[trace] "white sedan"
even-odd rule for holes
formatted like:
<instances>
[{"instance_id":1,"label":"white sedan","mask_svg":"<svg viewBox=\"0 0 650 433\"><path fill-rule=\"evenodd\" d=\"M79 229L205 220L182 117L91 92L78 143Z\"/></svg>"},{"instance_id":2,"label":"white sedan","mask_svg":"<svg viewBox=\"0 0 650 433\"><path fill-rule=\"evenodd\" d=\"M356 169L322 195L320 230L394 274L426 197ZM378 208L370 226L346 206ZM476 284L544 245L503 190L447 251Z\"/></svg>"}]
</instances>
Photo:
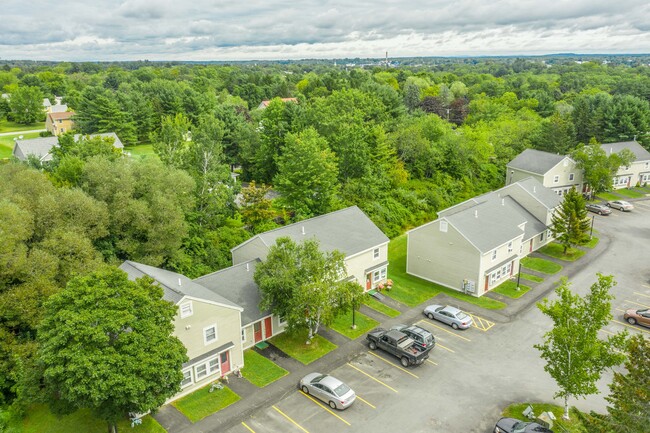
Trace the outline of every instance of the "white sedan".
<instances>
[{"instance_id":1,"label":"white sedan","mask_svg":"<svg viewBox=\"0 0 650 433\"><path fill-rule=\"evenodd\" d=\"M634 209L634 206L630 203L626 201L620 200L616 200L607 203L607 206L617 209L621 211L630 211Z\"/></svg>"},{"instance_id":2,"label":"white sedan","mask_svg":"<svg viewBox=\"0 0 650 433\"><path fill-rule=\"evenodd\" d=\"M314 396L326 403L333 409L344 409L350 406L356 398L356 394L351 388L341 381L333 376L317 373L310 373L301 379L298 386L305 394Z\"/></svg>"}]
</instances>

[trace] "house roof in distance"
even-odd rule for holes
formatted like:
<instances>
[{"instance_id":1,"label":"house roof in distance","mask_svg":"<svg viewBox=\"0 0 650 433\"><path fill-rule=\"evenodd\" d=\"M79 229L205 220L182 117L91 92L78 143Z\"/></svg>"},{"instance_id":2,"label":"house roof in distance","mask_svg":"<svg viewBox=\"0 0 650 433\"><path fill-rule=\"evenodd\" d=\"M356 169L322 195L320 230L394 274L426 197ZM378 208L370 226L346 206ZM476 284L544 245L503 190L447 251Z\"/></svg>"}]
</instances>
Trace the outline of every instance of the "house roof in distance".
<instances>
[{"instance_id":1,"label":"house roof in distance","mask_svg":"<svg viewBox=\"0 0 650 433\"><path fill-rule=\"evenodd\" d=\"M257 264L261 262L260 259L254 259L195 279L194 282L203 286L207 289L224 297L231 300L238 305L244 308L241 316L242 326L247 325L263 318L271 314L270 310L260 310L259 305L261 301L261 293L258 286L254 280L254 274Z\"/></svg>"},{"instance_id":2,"label":"house roof in distance","mask_svg":"<svg viewBox=\"0 0 650 433\"><path fill-rule=\"evenodd\" d=\"M568 156L541 151L533 149L526 149L506 165L510 168L515 168L524 171L542 175L546 173Z\"/></svg>"},{"instance_id":3,"label":"house roof in distance","mask_svg":"<svg viewBox=\"0 0 650 433\"><path fill-rule=\"evenodd\" d=\"M259 239L268 248L275 244L276 240L281 237L288 237L297 242L307 239L314 238L319 241L321 250L328 251L339 250L347 257L360 253L381 244L387 243L390 239L356 206L346 208L259 234L232 249L233 252L250 242Z\"/></svg>"},{"instance_id":4,"label":"house roof in distance","mask_svg":"<svg viewBox=\"0 0 650 433\"><path fill-rule=\"evenodd\" d=\"M623 142L609 143L601 144L601 147L606 153L609 156L614 153L618 153L624 149L628 149L633 152L636 158L634 162L642 161L646 161L650 160L650 152L641 146L638 142L634 141L629 141L627 142Z\"/></svg>"},{"instance_id":5,"label":"house roof in distance","mask_svg":"<svg viewBox=\"0 0 650 433\"><path fill-rule=\"evenodd\" d=\"M266 108L270 104L271 100L263 100L258 107L259 108ZM281 102L292 102L296 103L298 102L297 98L279 98L283 101Z\"/></svg>"},{"instance_id":6,"label":"house roof in distance","mask_svg":"<svg viewBox=\"0 0 650 433\"><path fill-rule=\"evenodd\" d=\"M241 311L242 307L218 294L206 288L181 274L151 266L131 261L125 261L119 268L126 272L133 281L146 275L155 280L164 290L163 299L176 304L186 296L211 301L226 307L237 309Z\"/></svg>"},{"instance_id":7,"label":"house roof in distance","mask_svg":"<svg viewBox=\"0 0 650 433\"><path fill-rule=\"evenodd\" d=\"M60 112L52 112L48 113L48 116L53 120L64 120L69 119L76 114L72 111L62 111Z\"/></svg>"},{"instance_id":8,"label":"house roof in distance","mask_svg":"<svg viewBox=\"0 0 650 433\"><path fill-rule=\"evenodd\" d=\"M54 146L58 146L58 137L53 136L22 140L16 140L14 146L13 155L20 160L26 160L29 155L34 155L39 158L42 162L46 162L52 160L51 150ZM114 139L113 146L120 149L125 147L117 135L113 132L92 134L89 137L108 137ZM77 140L83 135L77 134L73 137Z\"/></svg>"}]
</instances>

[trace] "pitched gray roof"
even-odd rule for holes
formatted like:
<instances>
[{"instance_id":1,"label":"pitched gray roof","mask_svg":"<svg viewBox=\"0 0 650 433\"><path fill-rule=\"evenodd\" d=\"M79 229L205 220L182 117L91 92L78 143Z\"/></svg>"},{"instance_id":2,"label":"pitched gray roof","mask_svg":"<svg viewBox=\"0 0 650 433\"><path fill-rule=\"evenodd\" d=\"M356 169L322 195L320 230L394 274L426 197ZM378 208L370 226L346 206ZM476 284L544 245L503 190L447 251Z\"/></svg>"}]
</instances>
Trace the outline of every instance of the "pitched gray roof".
<instances>
[{"instance_id":1,"label":"pitched gray roof","mask_svg":"<svg viewBox=\"0 0 650 433\"><path fill-rule=\"evenodd\" d=\"M650 152L641 146L638 142L634 141L630 141L628 142L622 142L610 143L602 144L601 147L606 153L608 156L614 153L618 153L624 149L628 149L633 152L636 157L635 161L650 161Z\"/></svg>"},{"instance_id":2,"label":"pitched gray roof","mask_svg":"<svg viewBox=\"0 0 650 433\"><path fill-rule=\"evenodd\" d=\"M163 288L164 292L163 299L176 304L185 296L201 299L214 302L230 308L241 310L242 307L218 294L194 282L184 275L143 264L131 261L126 261L119 267L128 274L130 279L134 280L146 275L154 279Z\"/></svg>"},{"instance_id":3,"label":"pitched gray roof","mask_svg":"<svg viewBox=\"0 0 650 433\"><path fill-rule=\"evenodd\" d=\"M57 105L52 105L50 109L50 112L55 113L63 112L67 112L68 110L68 106L65 104L55 104Z\"/></svg>"},{"instance_id":4,"label":"pitched gray roof","mask_svg":"<svg viewBox=\"0 0 650 433\"><path fill-rule=\"evenodd\" d=\"M54 136L49 136L47 137L41 137L32 139L16 140L13 151L13 155L20 160L26 160L30 154L37 156L42 162L52 161L51 149L56 146L58 146L58 137ZM111 132L109 133L105 133L91 134L90 137L109 137L114 139L113 146L120 149L125 147L119 138L115 133ZM75 140L78 140L81 134L75 134Z\"/></svg>"},{"instance_id":5,"label":"pitched gray roof","mask_svg":"<svg viewBox=\"0 0 650 433\"><path fill-rule=\"evenodd\" d=\"M564 159L567 156L531 149L526 149L506 165L507 167L514 168L525 171L542 175L546 173Z\"/></svg>"},{"instance_id":6,"label":"pitched gray roof","mask_svg":"<svg viewBox=\"0 0 650 433\"><path fill-rule=\"evenodd\" d=\"M553 192L552 190L543 186L543 184L533 177L529 177L491 192L477 198L479 200L489 197L493 195L500 196L505 196L509 195L509 191L516 188L524 191L543 205L550 210L554 209L562 202L562 197Z\"/></svg>"},{"instance_id":7,"label":"pitched gray roof","mask_svg":"<svg viewBox=\"0 0 650 433\"><path fill-rule=\"evenodd\" d=\"M305 239L316 238L320 243L320 248L325 251L339 250L348 257L389 241L388 237L355 205L344 209L306 220L256 235L247 241L232 249L234 251L246 244L255 240L259 239L269 248L281 237L289 237L294 241L299 242Z\"/></svg>"},{"instance_id":8,"label":"pitched gray roof","mask_svg":"<svg viewBox=\"0 0 650 433\"><path fill-rule=\"evenodd\" d=\"M260 262L259 258L248 262L242 263L195 279L194 282L203 286L207 289L224 297L231 300L242 307L243 311L241 315L242 326L245 326L271 314L269 310L260 310L259 306L261 299L261 294L259 288L253 278L256 266Z\"/></svg>"}]
</instances>

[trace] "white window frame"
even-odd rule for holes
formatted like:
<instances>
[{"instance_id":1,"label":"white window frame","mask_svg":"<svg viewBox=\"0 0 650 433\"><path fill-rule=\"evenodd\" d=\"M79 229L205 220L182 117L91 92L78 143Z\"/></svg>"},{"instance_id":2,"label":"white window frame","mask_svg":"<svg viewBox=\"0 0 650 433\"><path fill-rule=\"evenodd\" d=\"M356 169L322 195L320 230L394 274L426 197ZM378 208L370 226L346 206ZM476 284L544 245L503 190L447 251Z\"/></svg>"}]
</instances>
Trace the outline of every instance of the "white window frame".
<instances>
[{"instance_id":1,"label":"white window frame","mask_svg":"<svg viewBox=\"0 0 650 433\"><path fill-rule=\"evenodd\" d=\"M220 366L219 356L216 357L208 359L206 363L208 375L212 375L220 372L221 371ZM212 361L216 361L216 368L211 367L211 362L214 362Z\"/></svg>"},{"instance_id":2,"label":"white window frame","mask_svg":"<svg viewBox=\"0 0 650 433\"><path fill-rule=\"evenodd\" d=\"M207 363L203 363L194 366L194 370L195 376L197 382L202 379L208 376L208 365Z\"/></svg>"},{"instance_id":3,"label":"white window frame","mask_svg":"<svg viewBox=\"0 0 650 433\"><path fill-rule=\"evenodd\" d=\"M380 248L375 248L373 251L373 259L375 260L380 258Z\"/></svg>"},{"instance_id":4,"label":"white window frame","mask_svg":"<svg viewBox=\"0 0 650 433\"><path fill-rule=\"evenodd\" d=\"M203 327L203 331L204 345L212 344L218 340L217 325L213 324L204 328ZM214 328L214 338L209 340L208 339L208 335L207 331L208 331L213 328Z\"/></svg>"},{"instance_id":5,"label":"white window frame","mask_svg":"<svg viewBox=\"0 0 650 433\"><path fill-rule=\"evenodd\" d=\"M191 301L181 304L179 309L180 311L180 316L181 318L185 318L190 316L193 315L193 306ZM189 311L184 311L184 307L185 308L189 306Z\"/></svg>"},{"instance_id":6,"label":"white window frame","mask_svg":"<svg viewBox=\"0 0 650 433\"><path fill-rule=\"evenodd\" d=\"M559 180L560 176L558 175L554 175L553 182L554 183L559 183Z\"/></svg>"},{"instance_id":7,"label":"white window frame","mask_svg":"<svg viewBox=\"0 0 650 433\"><path fill-rule=\"evenodd\" d=\"M513 242L512 241L507 244L508 253L511 253L513 250Z\"/></svg>"},{"instance_id":8,"label":"white window frame","mask_svg":"<svg viewBox=\"0 0 650 433\"><path fill-rule=\"evenodd\" d=\"M380 270L377 270L373 271L373 283L376 283L380 281L381 280L380 275L381 277L381 273Z\"/></svg>"},{"instance_id":9,"label":"white window frame","mask_svg":"<svg viewBox=\"0 0 650 433\"><path fill-rule=\"evenodd\" d=\"M448 230L448 222L446 221L440 221L440 224L439 228L441 232L445 232L445 234Z\"/></svg>"},{"instance_id":10,"label":"white window frame","mask_svg":"<svg viewBox=\"0 0 650 433\"><path fill-rule=\"evenodd\" d=\"M244 342L246 341L246 328L242 328L241 331L241 341Z\"/></svg>"},{"instance_id":11,"label":"white window frame","mask_svg":"<svg viewBox=\"0 0 650 433\"><path fill-rule=\"evenodd\" d=\"M387 270L385 267L381 269L381 280L386 280L387 276Z\"/></svg>"},{"instance_id":12,"label":"white window frame","mask_svg":"<svg viewBox=\"0 0 650 433\"><path fill-rule=\"evenodd\" d=\"M569 173L569 181L573 181L574 179L574 173Z\"/></svg>"},{"instance_id":13,"label":"white window frame","mask_svg":"<svg viewBox=\"0 0 650 433\"><path fill-rule=\"evenodd\" d=\"M492 261L496 260L497 256L497 251L496 249L492 251L491 259Z\"/></svg>"},{"instance_id":14,"label":"white window frame","mask_svg":"<svg viewBox=\"0 0 650 433\"><path fill-rule=\"evenodd\" d=\"M185 370L181 373L183 373L183 378L181 382L181 389L191 385L194 381L193 379L192 368ZM186 379L190 380L186 383L184 383ZM189 374L189 377L186 377L186 374Z\"/></svg>"},{"instance_id":15,"label":"white window frame","mask_svg":"<svg viewBox=\"0 0 650 433\"><path fill-rule=\"evenodd\" d=\"M280 326L285 326L287 324L286 319L286 318L282 316L278 316L278 322Z\"/></svg>"},{"instance_id":16,"label":"white window frame","mask_svg":"<svg viewBox=\"0 0 650 433\"><path fill-rule=\"evenodd\" d=\"M545 232L542 232L540 235L540 242L545 240L544 239Z\"/></svg>"}]
</instances>

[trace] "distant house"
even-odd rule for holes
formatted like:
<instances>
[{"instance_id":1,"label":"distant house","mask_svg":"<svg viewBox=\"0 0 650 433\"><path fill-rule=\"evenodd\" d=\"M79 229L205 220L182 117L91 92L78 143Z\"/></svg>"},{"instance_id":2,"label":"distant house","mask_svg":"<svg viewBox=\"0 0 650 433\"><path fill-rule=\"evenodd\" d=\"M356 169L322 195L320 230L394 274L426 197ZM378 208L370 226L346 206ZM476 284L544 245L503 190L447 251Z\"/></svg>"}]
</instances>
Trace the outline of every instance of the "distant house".
<instances>
[{"instance_id":1,"label":"distant house","mask_svg":"<svg viewBox=\"0 0 650 433\"><path fill-rule=\"evenodd\" d=\"M288 237L297 242L301 242L306 239L317 239L322 250L327 251L338 250L345 254L345 262L349 278L357 282L367 290L375 289L380 283L386 282L388 265L387 248L389 239L357 206L347 208L259 234L255 236L231 250L233 262L235 265L259 258L265 260L270 249L279 237Z\"/></svg>"},{"instance_id":2,"label":"distant house","mask_svg":"<svg viewBox=\"0 0 650 433\"><path fill-rule=\"evenodd\" d=\"M478 297L496 287L516 273L521 259L549 242L552 238L550 227L553 213L561 201L560 197L535 179L530 177L490 193L479 196L439 212L438 219L407 232L407 273L432 282Z\"/></svg>"},{"instance_id":3,"label":"distant house","mask_svg":"<svg viewBox=\"0 0 650 433\"><path fill-rule=\"evenodd\" d=\"M187 350L188 361L183 365L183 379L181 383L182 391L172 398L176 399L228 373L244 364L241 340L241 316L244 308L180 274L131 261L125 261L120 267L132 279L148 276L155 280L163 289L163 298L178 307L178 312L174 319L174 334L183 343Z\"/></svg>"},{"instance_id":4,"label":"distant house","mask_svg":"<svg viewBox=\"0 0 650 433\"><path fill-rule=\"evenodd\" d=\"M572 160L569 156L562 155L531 149L526 149L506 165L506 180L505 184L509 185L529 177L535 178L545 187L549 188L558 195L566 194L573 186L579 192L586 192L587 187L583 181L583 172L576 167L576 162Z\"/></svg>"},{"instance_id":5,"label":"distant house","mask_svg":"<svg viewBox=\"0 0 650 433\"><path fill-rule=\"evenodd\" d=\"M259 109L263 109L267 108L271 101L272 100L263 100L258 106L257 108ZM284 103L289 102L298 103L298 102L297 98L280 98Z\"/></svg>"},{"instance_id":6,"label":"distant house","mask_svg":"<svg viewBox=\"0 0 650 433\"><path fill-rule=\"evenodd\" d=\"M58 136L66 132L71 131L74 127L74 123L72 119L75 113L71 111L66 112L51 112L47 113L46 120L46 130L55 136Z\"/></svg>"},{"instance_id":7,"label":"distant house","mask_svg":"<svg viewBox=\"0 0 650 433\"><path fill-rule=\"evenodd\" d=\"M650 183L650 152L644 148L636 141L631 141L627 142L622 142L602 144L601 148L605 151L608 156L619 153L624 149L628 149L634 154L636 159L627 167L620 167L617 173L612 180L612 187L615 189L634 187L638 184L643 185Z\"/></svg>"},{"instance_id":8,"label":"distant house","mask_svg":"<svg viewBox=\"0 0 650 433\"><path fill-rule=\"evenodd\" d=\"M58 137L54 136L47 137L43 137L23 140L15 140L12 155L19 160L24 161L28 159L29 155L33 155L38 158L41 163L52 161L52 156L51 152L53 147L58 146ZM124 145L116 134L111 132L112 133L107 133L91 134L90 137L108 137L114 139L113 146L119 149L123 149ZM78 140L81 135L75 135L75 140Z\"/></svg>"}]
</instances>

